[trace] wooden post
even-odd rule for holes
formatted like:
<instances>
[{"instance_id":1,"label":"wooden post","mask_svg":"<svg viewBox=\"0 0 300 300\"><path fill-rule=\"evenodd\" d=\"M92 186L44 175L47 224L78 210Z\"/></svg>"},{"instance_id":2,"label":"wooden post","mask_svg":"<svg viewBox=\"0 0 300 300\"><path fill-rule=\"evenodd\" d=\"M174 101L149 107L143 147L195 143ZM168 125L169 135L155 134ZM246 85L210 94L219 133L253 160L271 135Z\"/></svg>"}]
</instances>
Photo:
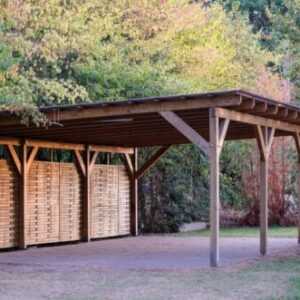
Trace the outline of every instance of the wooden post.
<instances>
[{"instance_id":1,"label":"wooden post","mask_svg":"<svg viewBox=\"0 0 300 300\"><path fill-rule=\"evenodd\" d=\"M297 188L298 190L298 207L297 211L298 215L297 214L298 232L298 244L300 244L300 135L298 132L293 135L295 141L298 157L298 164L297 162L298 168Z\"/></svg>"},{"instance_id":2,"label":"wooden post","mask_svg":"<svg viewBox=\"0 0 300 300\"><path fill-rule=\"evenodd\" d=\"M267 251L268 223L268 165L272 142L275 134L275 129L269 127L257 126L257 139L260 152L260 251L261 255L266 255Z\"/></svg>"},{"instance_id":3,"label":"wooden post","mask_svg":"<svg viewBox=\"0 0 300 300\"><path fill-rule=\"evenodd\" d=\"M20 222L19 223L19 248L22 249L26 249L27 245L26 244L26 216L27 194L27 188L28 184L27 179L28 172L27 171L27 155L28 149L25 141L24 143L22 143L20 151L21 151L20 155L21 165L20 196L19 217Z\"/></svg>"},{"instance_id":4,"label":"wooden post","mask_svg":"<svg viewBox=\"0 0 300 300\"><path fill-rule=\"evenodd\" d=\"M91 238L91 224L90 197L90 147L86 146L84 163L85 167L85 176L83 176L84 182L84 188L83 207L83 240L87 242L89 242Z\"/></svg>"},{"instance_id":5,"label":"wooden post","mask_svg":"<svg viewBox=\"0 0 300 300\"><path fill-rule=\"evenodd\" d=\"M138 226L138 180L136 176L136 173L138 169L138 149L136 148L134 149L133 160L133 171L132 175L130 179L131 185L131 201L130 205L131 209L131 218L130 216L131 224L131 234L136 237L139 233Z\"/></svg>"},{"instance_id":6,"label":"wooden post","mask_svg":"<svg viewBox=\"0 0 300 300\"><path fill-rule=\"evenodd\" d=\"M298 207L297 211L298 213L297 217L298 229L298 244L300 244L300 151L298 154L298 178L297 182L298 192Z\"/></svg>"},{"instance_id":7,"label":"wooden post","mask_svg":"<svg viewBox=\"0 0 300 300\"><path fill-rule=\"evenodd\" d=\"M210 110L210 120L209 124L210 136L210 147L209 151L210 167L210 231L211 229L210 238L210 266L214 267L218 266L219 262L219 209L220 205L219 196L219 161L218 144L219 126L218 117L215 116L213 110Z\"/></svg>"},{"instance_id":8,"label":"wooden post","mask_svg":"<svg viewBox=\"0 0 300 300\"><path fill-rule=\"evenodd\" d=\"M219 167L220 155L229 125L229 119L220 119L216 114L216 109L210 109L209 122L209 131L210 135L209 148L210 170L210 265L213 267L217 267L219 264L219 231L220 223L219 219L220 211L220 202L219 193L220 187L219 177L220 169Z\"/></svg>"},{"instance_id":9,"label":"wooden post","mask_svg":"<svg viewBox=\"0 0 300 300\"><path fill-rule=\"evenodd\" d=\"M260 163L260 251L261 255L266 255L267 251L267 247L268 225L268 164L268 157L265 161L261 156Z\"/></svg>"}]
</instances>

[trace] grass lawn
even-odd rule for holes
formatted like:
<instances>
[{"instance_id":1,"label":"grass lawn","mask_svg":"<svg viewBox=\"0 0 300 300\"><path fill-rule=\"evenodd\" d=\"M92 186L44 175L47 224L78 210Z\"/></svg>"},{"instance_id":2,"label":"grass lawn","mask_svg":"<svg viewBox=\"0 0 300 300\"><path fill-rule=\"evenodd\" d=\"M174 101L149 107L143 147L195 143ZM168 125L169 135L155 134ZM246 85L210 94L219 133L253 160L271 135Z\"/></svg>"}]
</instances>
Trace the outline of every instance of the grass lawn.
<instances>
[{"instance_id":1,"label":"grass lawn","mask_svg":"<svg viewBox=\"0 0 300 300\"><path fill-rule=\"evenodd\" d=\"M259 235L259 228L257 227L238 227L236 228L221 228L220 231L220 236L223 237L258 237ZM296 227L282 227L277 226L273 227L269 227L269 237L288 238L297 238L298 234L298 231ZM198 230L180 233L176 233L175 235L177 236L184 237L197 236L208 237L210 233L209 229L201 229L203 230Z\"/></svg>"}]
</instances>

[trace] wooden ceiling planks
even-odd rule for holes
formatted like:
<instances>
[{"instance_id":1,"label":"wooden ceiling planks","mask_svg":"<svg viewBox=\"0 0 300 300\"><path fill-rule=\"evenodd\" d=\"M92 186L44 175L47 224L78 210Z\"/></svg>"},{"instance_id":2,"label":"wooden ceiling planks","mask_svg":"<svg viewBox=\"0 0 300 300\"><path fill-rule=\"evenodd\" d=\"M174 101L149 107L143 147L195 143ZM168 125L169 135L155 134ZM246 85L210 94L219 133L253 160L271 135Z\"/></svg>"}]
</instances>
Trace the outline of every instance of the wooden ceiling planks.
<instances>
[{"instance_id":1,"label":"wooden ceiling planks","mask_svg":"<svg viewBox=\"0 0 300 300\"><path fill-rule=\"evenodd\" d=\"M236 90L222 92L139 99L119 102L72 105L45 108L41 109L51 120L59 121L61 125L54 125L44 128L32 126L28 127L22 125L11 115L4 112L0 113L0 136L4 139L9 137L55 141L62 143L87 144L127 147L141 147L188 143L187 139L163 119L158 113L166 111L173 111L197 132L207 139L209 134L209 108L215 107L252 116L246 120L252 121L242 124L240 118L231 123L226 139L230 140L255 138L255 132L253 128L253 120L267 119L269 123L280 124L275 136L290 135L295 131L300 132L300 111L299 107L265 98L245 91Z\"/></svg>"}]
</instances>

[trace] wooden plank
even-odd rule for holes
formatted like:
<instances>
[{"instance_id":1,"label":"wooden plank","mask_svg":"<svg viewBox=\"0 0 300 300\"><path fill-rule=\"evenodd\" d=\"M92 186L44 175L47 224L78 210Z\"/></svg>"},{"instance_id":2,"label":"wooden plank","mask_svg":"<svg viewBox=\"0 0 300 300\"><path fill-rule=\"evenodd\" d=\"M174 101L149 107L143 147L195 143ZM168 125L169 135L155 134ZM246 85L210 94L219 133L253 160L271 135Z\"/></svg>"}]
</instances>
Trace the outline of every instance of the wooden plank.
<instances>
[{"instance_id":1,"label":"wooden plank","mask_svg":"<svg viewBox=\"0 0 300 300\"><path fill-rule=\"evenodd\" d=\"M164 155L171 146L171 145L163 147L162 147L146 162L145 162L143 166L139 168L139 169L136 173L135 177L138 179L144 175L160 158Z\"/></svg>"},{"instance_id":2,"label":"wooden plank","mask_svg":"<svg viewBox=\"0 0 300 300\"><path fill-rule=\"evenodd\" d=\"M121 153L132 154L134 153L134 149L132 148L121 147L113 146L107 146L91 145L91 151L95 151L105 153Z\"/></svg>"},{"instance_id":3,"label":"wooden plank","mask_svg":"<svg viewBox=\"0 0 300 300\"><path fill-rule=\"evenodd\" d=\"M26 145L33 147L48 148L53 149L70 150L74 150L81 151L85 150L85 145L81 144L68 143L56 142L52 141L34 140L30 139L26 141ZM116 146L108 146L94 145L90 145L90 150L93 151L108 153L124 153L133 154L134 151L133 148L122 147Z\"/></svg>"},{"instance_id":4,"label":"wooden plank","mask_svg":"<svg viewBox=\"0 0 300 300\"><path fill-rule=\"evenodd\" d=\"M219 223L220 213L219 184L220 186L219 179L219 161L220 157L219 144L219 118L215 115L215 111L211 109L209 118L210 132L210 150L209 154L210 162L210 185L209 189L210 193L210 265L213 267L217 267L219 264Z\"/></svg>"},{"instance_id":5,"label":"wooden plank","mask_svg":"<svg viewBox=\"0 0 300 300\"><path fill-rule=\"evenodd\" d=\"M17 146L21 145L21 140L16 138L4 137L0 137L0 145L8 145Z\"/></svg>"},{"instance_id":6,"label":"wooden plank","mask_svg":"<svg viewBox=\"0 0 300 300\"><path fill-rule=\"evenodd\" d=\"M38 140L27 139L29 140L26 140L26 145L32 147L36 147L54 149L68 150L72 150L83 151L85 148L85 146L81 144L66 143L50 141Z\"/></svg>"},{"instance_id":7,"label":"wooden plank","mask_svg":"<svg viewBox=\"0 0 300 300\"><path fill-rule=\"evenodd\" d=\"M134 103L130 103L125 105L115 106L108 106L99 108L95 108L75 109L71 111L60 111L61 120L72 120L86 118L93 118L106 117L130 115L148 113L153 113L167 111L172 111L185 110L206 108L220 106L225 107L229 106L238 105L241 103L241 99L239 95L233 96L224 96L218 99L214 98L188 99L181 99L168 101L168 100L154 102Z\"/></svg>"},{"instance_id":8,"label":"wooden plank","mask_svg":"<svg viewBox=\"0 0 300 300\"><path fill-rule=\"evenodd\" d=\"M18 215L19 203L19 179L20 177L11 159L8 160L0 159L0 249L9 248L18 246L18 235L19 219Z\"/></svg>"},{"instance_id":9,"label":"wooden plank","mask_svg":"<svg viewBox=\"0 0 300 300\"><path fill-rule=\"evenodd\" d=\"M11 157L20 176L22 172L22 169L21 162L17 153L15 149L13 144L7 144L7 147Z\"/></svg>"},{"instance_id":10,"label":"wooden plank","mask_svg":"<svg viewBox=\"0 0 300 300\"><path fill-rule=\"evenodd\" d=\"M216 108L216 114L221 118L227 118L233 121L250 124L254 125L258 125L268 127L282 130L287 131L292 133L295 132L300 132L300 126L296 124L293 124L285 122L278 120L265 118L260 116L253 115L235 111L223 108Z\"/></svg>"},{"instance_id":11,"label":"wooden plank","mask_svg":"<svg viewBox=\"0 0 300 300\"><path fill-rule=\"evenodd\" d=\"M196 131L185 122L176 114L173 112L169 111L167 112L160 112L160 115L175 128L184 136L191 142L197 146L207 155L209 154L209 145L207 141Z\"/></svg>"}]
</instances>

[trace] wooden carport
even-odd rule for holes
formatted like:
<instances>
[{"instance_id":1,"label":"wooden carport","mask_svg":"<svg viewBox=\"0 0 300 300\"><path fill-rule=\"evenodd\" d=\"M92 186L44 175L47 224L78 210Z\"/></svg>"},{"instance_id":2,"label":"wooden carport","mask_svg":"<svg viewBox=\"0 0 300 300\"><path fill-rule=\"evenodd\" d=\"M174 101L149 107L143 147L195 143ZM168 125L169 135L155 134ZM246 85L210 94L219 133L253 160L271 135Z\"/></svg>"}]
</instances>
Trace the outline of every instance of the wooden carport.
<instances>
[{"instance_id":1,"label":"wooden carport","mask_svg":"<svg viewBox=\"0 0 300 300\"><path fill-rule=\"evenodd\" d=\"M21 124L18 118L8 112L1 112L0 117L0 144L7 145L11 155L22 178L21 220L21 245L26 246L22 240L22 234L24 226L24 209L26 201L26 171L30 166L39 147L47 147L74 150L79 164L85 177L85 191L89 188L89 174L95 159L93 154L102 151L123 153L129 171L131 175L131 234L138 235L137 213L138 203L137 187L139 178L164 154L171 145L192 143L199 147L209 158L210 164L210 217L211 235L210 258L211 266L218 266L219 260L219 160L224 140L256 139L260 150L260 251L263 256L267 253L268 204L268 159L273 138L279 136L294 136L299 157L300 157L300 108L284 103L279 102L240 90L222 92L139 99L117 102L70 105L41 108L52 123L46 128L32 126L28 127ZM157 146L161 147L148 162L139 168L137 164L137 148ZM88 193L85 193L84 202L85 211L84 226L84 240L90 240L88 212L90 208ZM15 150L14 146L22 147L19 156ZM29 155L27 149L32 149Z\"/></svg>"}]
</instances>

